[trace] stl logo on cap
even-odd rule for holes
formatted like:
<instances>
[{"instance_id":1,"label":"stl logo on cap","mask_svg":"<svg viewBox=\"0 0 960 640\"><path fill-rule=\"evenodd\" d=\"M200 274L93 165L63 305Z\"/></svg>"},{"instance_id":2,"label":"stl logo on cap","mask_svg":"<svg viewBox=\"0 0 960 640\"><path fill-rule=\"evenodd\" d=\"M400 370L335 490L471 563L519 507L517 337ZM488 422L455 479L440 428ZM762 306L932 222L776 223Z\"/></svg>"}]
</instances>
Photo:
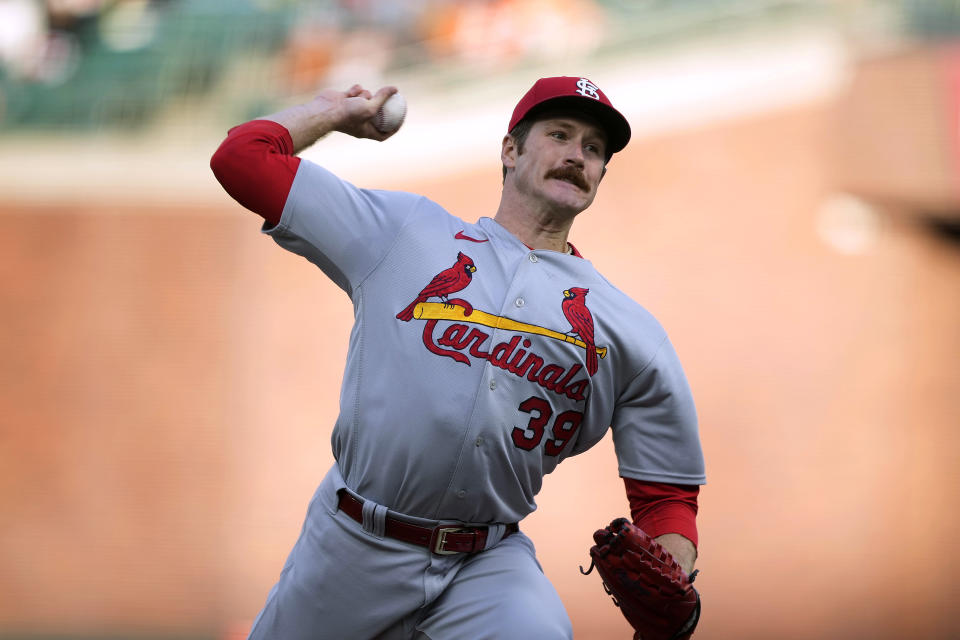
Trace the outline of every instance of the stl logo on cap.
<instances>
[{"instance_id":1,"label":"stl logo on cap","mask_svg":"<svg viewBox=\"0 0 960 640\"><path fill-rule=\"evenodd\" d=\"M600 96L598 93L599 88L586 78L580 78L577 83L577 93L585 97L591 98L600 101Z\"/></svg>"}]
</instances>

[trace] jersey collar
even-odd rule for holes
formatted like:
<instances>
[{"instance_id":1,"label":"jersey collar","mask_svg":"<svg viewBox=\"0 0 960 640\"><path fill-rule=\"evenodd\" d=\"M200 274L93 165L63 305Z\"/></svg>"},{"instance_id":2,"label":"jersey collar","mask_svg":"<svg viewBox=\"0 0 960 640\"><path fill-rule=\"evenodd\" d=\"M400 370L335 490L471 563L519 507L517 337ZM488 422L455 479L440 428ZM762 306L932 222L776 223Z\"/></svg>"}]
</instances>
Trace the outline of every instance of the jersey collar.
<instances>
[{"instance_id":1,"label":"jersey collar","mask_svg":"<svg viewBox=\"0 0 960 640\"><path fill-rule=\"evenodd\" d=\"M521 241L494 219L489 217L481 217L478 223L484 223L483 226L488 226L507 236L525 247L532 252L536 250ZM568 250L565 254L568 255L583 259L582 255L572 243L567 242Z\"/></svg>"}]
</instances>

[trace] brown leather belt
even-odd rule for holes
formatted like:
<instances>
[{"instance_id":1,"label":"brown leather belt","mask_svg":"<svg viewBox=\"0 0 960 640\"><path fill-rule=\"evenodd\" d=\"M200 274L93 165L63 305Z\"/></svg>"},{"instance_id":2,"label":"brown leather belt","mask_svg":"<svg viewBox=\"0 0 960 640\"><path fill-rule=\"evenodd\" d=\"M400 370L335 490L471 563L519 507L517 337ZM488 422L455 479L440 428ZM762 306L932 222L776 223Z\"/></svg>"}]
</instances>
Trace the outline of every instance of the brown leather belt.
<instances>
[{"instance_id":1,"label":"brown leather belt","mask_svg":"<svg viewBox=\"0 0 960 640\"><path fill-rule=\"evenodd\" d=\"M488 527L473 527L439 526L433 528L420 526L399 520L388 515L385 520L385 536L427 548L439 555L450 555L460 553L474 553L484 550L488 535ZM338 508L362 525L363 520L362 509L363 502L345 491L340 491ZM503 539L519 531L518 523L507 524Z\"/></svg>"}]
</instances>

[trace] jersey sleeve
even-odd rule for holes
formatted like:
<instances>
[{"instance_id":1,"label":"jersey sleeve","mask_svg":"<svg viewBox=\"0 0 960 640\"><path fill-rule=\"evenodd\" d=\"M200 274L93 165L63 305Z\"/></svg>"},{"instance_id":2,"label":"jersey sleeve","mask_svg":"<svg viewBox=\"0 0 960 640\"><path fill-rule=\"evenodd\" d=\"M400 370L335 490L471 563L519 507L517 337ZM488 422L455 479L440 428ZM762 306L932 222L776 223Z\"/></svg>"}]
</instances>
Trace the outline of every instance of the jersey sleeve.
<instances>
[{"instance_id":1,"label":"jersey sleeve","mask_svg":"<svg viewBox=\"0 0 960 640\"><path fill-rule=\"evenodd\" d=\"M645 482L631 478L624 478L625 487L634 524L654 538L667 533L677 533L691 541L696 548L698 544L697 520L699 486L649 482Z\"/></svg>"},{"instance_id":2,"label":"jersey sleeve","mask_svg":"<svg viewBox=\"0 0 960 640\"><path fill-rule=\"evenodd\" d=\"M695 406L690 388L678 358L668 338L664 337L651 361L627 384L618 401L612 424L613 438L621 477L646 481L693 485L705 484L706 479Z\"/></svg>"},{"instance_id":3,"label":"jersey sleeve","mask_svg":"<svg viewBox=\"0 0 960 640\"><path fill-rule=\"evenodd\" d=\"M211 159L210 165L214 175L228 193L243 206L260 215L273 224L278 224L287 197L301 159L293 155L293 142L286 128L275 122L264 120L254 120L232 128Z\"/></svg>"},{"instance_id":4,"label":"jersey sleeve","mask_svg":"<svg viewBox=\"0 0 960 640\"><path fill-rule=\"evenodd\" d=\"M304 159L300 163L278 224L274 226L266 221L262 231L270 236L282 247L305 258L317 266L341 288L349 294L369 275L394 244L400 231L411 217L419 204L425 200L422 196L404 192L360 189L336 176L319 165Z\"/></svg>"}]
</instances>

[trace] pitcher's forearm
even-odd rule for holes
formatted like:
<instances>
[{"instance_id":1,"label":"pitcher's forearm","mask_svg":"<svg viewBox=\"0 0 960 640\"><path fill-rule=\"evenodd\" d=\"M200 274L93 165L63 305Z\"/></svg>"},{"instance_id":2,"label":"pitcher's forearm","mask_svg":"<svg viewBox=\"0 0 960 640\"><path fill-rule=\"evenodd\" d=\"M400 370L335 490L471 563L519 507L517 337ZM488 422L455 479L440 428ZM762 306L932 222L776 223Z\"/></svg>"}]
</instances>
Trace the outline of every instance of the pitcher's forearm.
<instances>
[{"instance_id":1,"label":"pitcher's forearm","mask_svg":"<svg viewBox=\"0 0 960 640\"><path fill-rule=\"evenodd\" d=\"M692 542L680 534L672 533L666 533L654 539L669 552L685 572L689 575L692 573L697 556L697 552Z\"/></svg>"},{"instance_id":2,"label":"pitcher's forearm","mask_svg":"<svg viewBox=\"0 0 960 640\"><path fill-rule=\"evenodd\" d=\"M293 144L295 154L301 152L332 131L337 129L339 121L334 110L326 105L312 102L294 106L263 117L261 119L273 121L285 127L290 134Z\"/></svg>"},{"instance_id":3,"label":"pitcher's forearm","mask_svg":"<svg viewBox=\"0 0 960 640\"><path fill-rule=\"evenodd\" d=\"M390 85L382 88L373 94L359 85L355 85L346 91L328 89L321 92L310 102L288 108L262 118L282 125L289 131L294 147L294 153L299 153L333 130L359 138L367 138L381 141L393 135L378 130L374 125L374 116L386 100L398 90Z\"/></svg>"}]
</instances>

